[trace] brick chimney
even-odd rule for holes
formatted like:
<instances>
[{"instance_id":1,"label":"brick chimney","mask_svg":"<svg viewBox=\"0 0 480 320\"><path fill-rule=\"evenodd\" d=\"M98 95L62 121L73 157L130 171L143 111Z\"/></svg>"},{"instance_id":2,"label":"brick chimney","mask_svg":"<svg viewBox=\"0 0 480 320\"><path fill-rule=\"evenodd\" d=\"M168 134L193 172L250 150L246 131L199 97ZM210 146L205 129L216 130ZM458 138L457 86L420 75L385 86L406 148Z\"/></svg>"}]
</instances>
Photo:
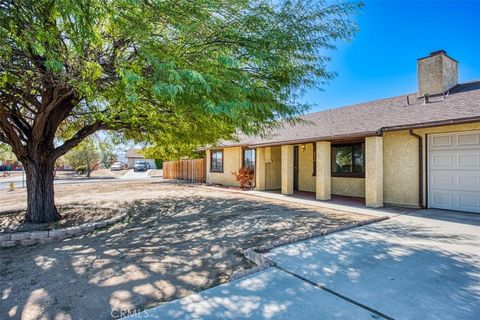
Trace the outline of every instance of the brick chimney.
<instances>
[{"instance_id":1,"label":"brick chimney","mask_svg":"<svg viewBox=\"0 0 480 320\"><path fill-rule=\"evenodd\" d=\"M418 82L418 96L441 94L444 93L453 87L458 84L458 62L447 55L447 53L443 50L433 52L428 56L417 60Z\"/></svg>"}]
</instances>

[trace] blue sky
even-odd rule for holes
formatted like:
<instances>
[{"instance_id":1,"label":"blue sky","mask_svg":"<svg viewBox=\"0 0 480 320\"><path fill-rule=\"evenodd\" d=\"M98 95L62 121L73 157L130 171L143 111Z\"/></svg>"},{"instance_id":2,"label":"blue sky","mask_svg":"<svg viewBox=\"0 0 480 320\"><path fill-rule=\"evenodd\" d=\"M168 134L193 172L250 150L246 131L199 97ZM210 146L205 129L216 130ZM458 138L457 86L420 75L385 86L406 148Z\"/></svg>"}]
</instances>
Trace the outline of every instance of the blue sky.
<instances>
[{"instance_id":1,"label":"blue sky","mask_svg":"<svg viewBox=\"0 0 480 320\"><path fill-rule=\"evenodd\" d=\"M431 52L442 49L459 62L459 83L474 80L480 80L480 0L477 1L364 1L365 5L357 18L360 30L351 42L338 44L338 50L328 52L332 59L328 69L338 72L338 76L324 87L324 91L312 90L303 97L303 101L314 105L310 111L315 111L404 94L417 91L416 59L427 55Z\"/></svg>"}]
</instances>

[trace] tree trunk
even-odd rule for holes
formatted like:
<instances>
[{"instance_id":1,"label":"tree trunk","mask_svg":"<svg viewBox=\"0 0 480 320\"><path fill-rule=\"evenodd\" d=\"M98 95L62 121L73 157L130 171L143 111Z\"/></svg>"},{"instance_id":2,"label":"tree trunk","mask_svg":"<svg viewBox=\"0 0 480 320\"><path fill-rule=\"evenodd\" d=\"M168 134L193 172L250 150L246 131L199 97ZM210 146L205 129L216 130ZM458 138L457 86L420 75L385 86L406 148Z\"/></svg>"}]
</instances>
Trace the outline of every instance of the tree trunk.
<instances>
[{"instance_id":1,"label":"tree trunk","mask_svg":"<svg viewBox=\"0 0 480 320\"><path fill-rule=\"evenodd\" d=\"M54 200L54 163L55 161L47 157L34 160L36 161L29 160L24 162L26 176L28 207L27 205L26 221L36 223L41 223L58 221L61 217L58 212Z\"/></svg>"}]
</instances>

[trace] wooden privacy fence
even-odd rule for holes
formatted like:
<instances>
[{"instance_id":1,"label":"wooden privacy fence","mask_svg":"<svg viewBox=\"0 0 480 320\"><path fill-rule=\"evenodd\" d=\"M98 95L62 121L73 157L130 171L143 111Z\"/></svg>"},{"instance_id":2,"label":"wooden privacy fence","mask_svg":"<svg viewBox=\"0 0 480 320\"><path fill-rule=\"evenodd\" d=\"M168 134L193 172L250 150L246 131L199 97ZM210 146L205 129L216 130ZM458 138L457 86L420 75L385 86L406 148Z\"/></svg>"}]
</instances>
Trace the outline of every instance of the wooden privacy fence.
<instances>
[{"instance_id":1,"label":"wooden privacy fence","mask_svg":"<svg viewBox=\"0 0 480 320\"><path fill-rule=\"evenodd\" d=\"M187 160L169 161L163 163L163 179L169 179L186 180L194 182L205 182L206 178L206 174L205 159L195 159L191 160Z\"/></svg>"}]
</instances>

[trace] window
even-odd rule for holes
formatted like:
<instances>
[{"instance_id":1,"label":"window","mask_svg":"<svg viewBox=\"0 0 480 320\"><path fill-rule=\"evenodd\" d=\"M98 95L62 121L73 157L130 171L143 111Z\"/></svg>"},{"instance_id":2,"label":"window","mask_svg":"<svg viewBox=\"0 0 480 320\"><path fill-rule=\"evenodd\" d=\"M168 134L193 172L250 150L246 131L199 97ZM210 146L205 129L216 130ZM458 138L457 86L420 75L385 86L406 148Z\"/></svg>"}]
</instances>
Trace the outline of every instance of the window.
<instances>
[{"instance_id":1,"label":"window","mask_svg":"<svg viewBox=\"0 0 480 320\"><path fill-rule=\"evenodd\" d=\"M242 164L244 168L248 168L255 169L255 149L243 149L243 162Z\"/></svg>"},{"instance_id":2,"label":"window","mask_svg":"<svg viewBox=\"0 0 480 320\"><path fill-rule=\"evenodd\" d=\"M336 145L332 146L332 164L331 164L333 176L343 176L364 177L364 143L355 143L353 144L348 144Z\"/></svg>"},{"instance_id":3,"label":"window","mask_svg":"<svg viewBox=\"0 0 480 320\"><path fill-rule=\"evenodd\" d=\"M215 151L211 151L211 160L210 165L211 163L210 171L213 172L223 172L223 150L213 150Z\"/></svg>"}]
</instances>

